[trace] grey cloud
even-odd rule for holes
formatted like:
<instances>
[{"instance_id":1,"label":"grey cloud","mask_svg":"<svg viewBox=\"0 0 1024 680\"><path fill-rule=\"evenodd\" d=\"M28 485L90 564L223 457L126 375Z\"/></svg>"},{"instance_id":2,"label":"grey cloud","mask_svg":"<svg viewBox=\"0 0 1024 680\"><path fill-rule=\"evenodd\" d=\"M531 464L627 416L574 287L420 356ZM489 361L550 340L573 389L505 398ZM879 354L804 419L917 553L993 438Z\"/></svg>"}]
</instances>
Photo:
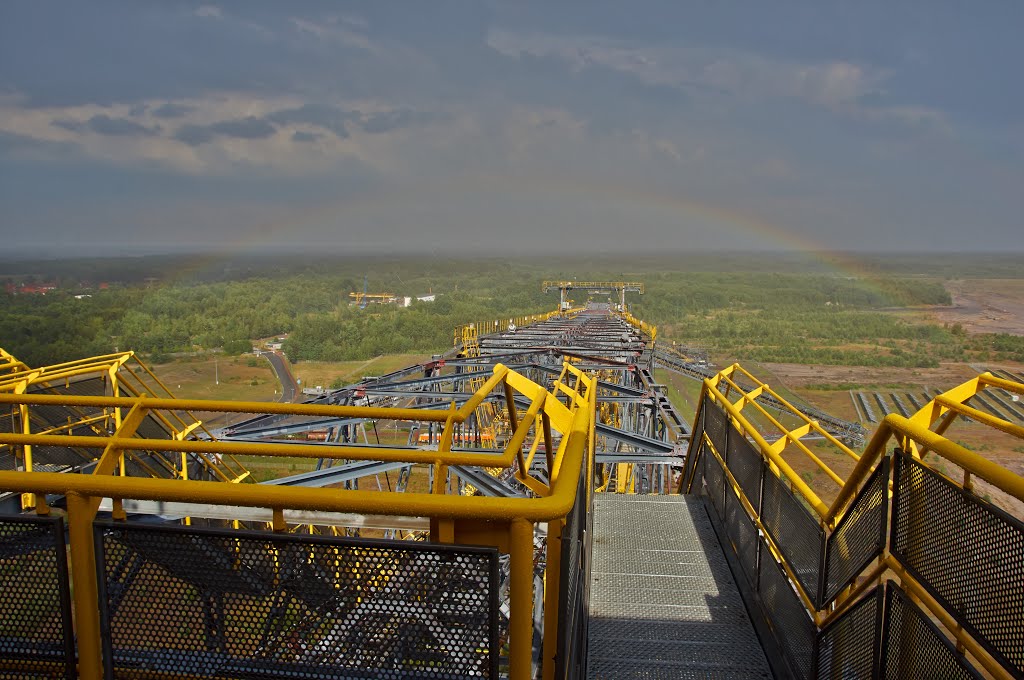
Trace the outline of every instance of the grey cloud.
<instances>
[{"instance_id":1,"label":"grey cloud","mask_svg":"<svg viewBox=\"0 0 1024 680\"><path fill-rule=\"evenodd\" d=\"M62 120L57 120L51 121L51 125L57 127L74 132L83 132L86 128L84 123L78 121L61 119Z\"/></svg>"},{"instance_id":2,"label":"grey cloud","mask_svg":"<svg viewBox=\"0 0 1024 680\"><path fill-rule=\"evenodd\" d=\"M174 138L190 146L198 146L212 140L215 135L208 126L204 126L188 124L178 128L174 135Z\"/></svg>"},{"instance_id":3,"label":"grey cloud","mask_svg":"<svg viewBox=\"0 0 1024 680\"><path fill-rule=\"evenodd\" d=\"M51 125L74 132L79 133L90 131L103 135L114 136L150 136L157 135L160 131L160 127L148 127L126 118L116 118L101 114L94 116L85 122L63 119L51 121Z\"/></svg>"},{"instance_id":4,"label":"grey cloud","mask_svg":"<svg viewBox=\"0 0 1024 680\"><path fill-rule=\"evenodd\" d=\"M182 117L194 109L187 105L170 102L166 102L152 111L152 115L162 119L174 118L178 118Z\"/></svg>"},{"instance_id":5,"label":"grey cloud","mask_svg":"<svg viewBox=\"0 0 1024 680\"><path fill-rule=\"evenodd\" d=\"M354 125L365 132L373 134L389 132L398 129L430 123L444 118L444 114L403 108L367 114L357 110L347 110L326 104L310 103L299 107L277 111L267 116L268 120L284 125L295 124L305 124L325 128L340 138L348 138L350 126Z\"/></svg>"},{"instance_id":6,"label":"grey cloud","mask_svg":"<svg viewBox=\"0 0 1024 680\"><path fill-rule=\"evenodd\" d=\"M0 131L0 151L5 154L26 153L30 155L58 158L66 161L70 154L77 150L77 145L70 142L61 142L38 139L29 136Z\"/></svg>"},{"instance_id":7,"label":"grey cloud","mask_svg":"<svg viewBox=\"0 0 1024 680\"><path fill-rule=\"evenodd\" d=\"M160 133L160 127L151 128L125 118L114 118L100 114L92 117L88 122L89 129L98 134L114 136L151 136Z\"/></svg>"},{"instance_id":8,"label":"grey cloud","mask_svg":"<svg viewBox=\"0 0 1024 680\"><path fill-rule=\"evenodd\" d=\"M328 105L312 103L295 108L280 110L269 115L268 119L280 124L308 124L322 127L330 131L340 138L347 138L349 134L345 126L346 121L358 121L361 117L360 112L352 112Z\"/></svg>"},{"instance_id":9,"label":"grey cloud","mask_svg":"<svg viewBox=\"0 0 1024 680\"><path fill-rule=\"evenodd\" d=\"M419 112L408 109L399 109L391 111L372 114L364 119L362 123L362 129L368 133L382 133L413 126L426 124L438 119L438 115L426 112Z\"/></svg>"},{"instance_id":10,"label":"grey cloud","mask_svg":"<svg viewBox=\"0 0 1024 680\"><path fill-rule=\"evenodd\" d=\"M315 142L323 136L319 133L304 131L295 131L292 136L292 141L297 142Z\"/></svg>"},{"instance_id":11,"label":"grey cloud","mask_svg":"<svg viewBox=\"0 0 1024 680\"><path fill-rule=\"evenodd\" d=\"M275 126L263 118L252 116L242 119L220 121L206 126L190 124L182 125L174 134L175 139L191 146L197 146L211 141L214 137L222 136L246 139L263 139L273 135L276 130Z\"/></svg>"},{"instance_id":12,"label":"grey cloud","mask_svg":"<svg viewBox=\"0 0 1024 680\"><path fill-rule=\"evenodd\" d=\"M221 121L213 124L209 127L213 132L221 135L245 139L262 139L273 135L276 129L272 124L265 119L251 116L243 119Z\"/></svg>"}]
</instances>

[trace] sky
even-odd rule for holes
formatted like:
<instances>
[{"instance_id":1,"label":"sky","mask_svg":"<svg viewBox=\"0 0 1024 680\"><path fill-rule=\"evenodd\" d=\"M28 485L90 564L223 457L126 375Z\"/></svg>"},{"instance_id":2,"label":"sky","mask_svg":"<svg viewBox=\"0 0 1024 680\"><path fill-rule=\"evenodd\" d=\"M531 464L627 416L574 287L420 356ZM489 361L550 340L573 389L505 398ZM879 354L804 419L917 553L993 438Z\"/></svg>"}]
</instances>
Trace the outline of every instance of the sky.
<instances>
[{"instance_id":1,"label":"sky","mask_svg":"<svg viewBox=\"0 0 1024 680\"><path fill-rule=\"evenodd\" d=\"M1009 0L975 3L942 0L575 2L188 2L8 0L0 8L0 251L62 256L180 251L459 254L673 252L701 250L908 251L1024 251L1024 44L1024 3Z\"/></svg>"}]
</instances>

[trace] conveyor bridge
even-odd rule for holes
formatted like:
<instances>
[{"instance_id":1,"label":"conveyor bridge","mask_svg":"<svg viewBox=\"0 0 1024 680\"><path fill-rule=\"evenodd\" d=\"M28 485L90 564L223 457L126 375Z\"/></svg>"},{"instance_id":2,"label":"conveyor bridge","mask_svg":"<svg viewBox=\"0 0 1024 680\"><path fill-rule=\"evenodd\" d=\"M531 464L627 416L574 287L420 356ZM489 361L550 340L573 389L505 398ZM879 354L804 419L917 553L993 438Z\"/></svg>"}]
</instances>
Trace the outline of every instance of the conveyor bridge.
<instances>
[{"instance_id":1,"label":"conveyor bridge","mask_svg":"<svg viewBox=\"0 0 1024 680\"><path fill-rule=\"evenodd\" d=\"M987 373L937 396L913 414L887 414L862 451L849 449L842 423L795 406L737 364L703 378L696 413L684 415L655 380L655 365L677 360L655 348L656 330L625 312L597 306L460 328L454 351L429 362L348 386L301 404L183 400L167 395L143 364L124 375L130 354L34 370L1 350L0 398L10 414L0 433L0 490L10 498L0 523L0 676L24 678L785 678L1024 678L1024 478L950 439L948 430L965 417L1019 442L1024 428L968 403L990 389L1022 396L1024 384ZM244 466L283 457L309 460L312 470L258 485ZM193 412L246 415L232 430L206 430Z\"/></svg>"}]
</instances>

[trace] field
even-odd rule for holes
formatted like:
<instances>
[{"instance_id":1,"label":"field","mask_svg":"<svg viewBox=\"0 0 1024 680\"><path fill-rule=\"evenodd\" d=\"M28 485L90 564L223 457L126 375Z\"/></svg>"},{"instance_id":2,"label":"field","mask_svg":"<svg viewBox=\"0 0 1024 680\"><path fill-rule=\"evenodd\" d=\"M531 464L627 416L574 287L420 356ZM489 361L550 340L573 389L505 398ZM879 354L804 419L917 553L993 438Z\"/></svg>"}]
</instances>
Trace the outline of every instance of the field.
<instances>
[{"instance_id":1,"label":"field","mask_svg":"<svg viewBox=\"0 0 1024 680\"><path fill-rule=\"evenodd\" d=\"M274 401L280 393L280 385L267 360L254 357L216 357L205 355L197 357L185 357L166 363L148 364L160 380L179 398L260 401Z\"/></svg>"},{"instance_id":2,"label":"field","mask_svg":"<svg viewBox=\"0 0 1024 680\"><path fill-rule=\"evenodd\" d=\"M293 374L303 387L339 387L354 383L367 376L380 376L408 366L429 361L431 356L422 354L397 354L376 357L366 360L330 362L314 361L302 361L292 365Z\"/></svg>"}]
</instances>

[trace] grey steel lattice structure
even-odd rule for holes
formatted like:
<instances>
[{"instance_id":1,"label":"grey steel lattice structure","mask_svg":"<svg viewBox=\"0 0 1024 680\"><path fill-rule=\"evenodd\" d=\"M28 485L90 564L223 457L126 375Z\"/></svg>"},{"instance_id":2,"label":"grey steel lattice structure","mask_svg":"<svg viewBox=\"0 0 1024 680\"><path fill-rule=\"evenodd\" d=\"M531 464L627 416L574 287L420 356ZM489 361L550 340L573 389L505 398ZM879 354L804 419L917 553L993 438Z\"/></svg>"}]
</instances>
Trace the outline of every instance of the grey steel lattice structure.
<instances>
[{"instance_id":1,"label":"grey steel lattice structure","mask_svg":"<svg viewBox=\"0 0 1024 680\"><path fill-rule=\"evenodd\" d=\"M604 417L598 427L597 462L609 476L636 472L637 492L669 492L674 470L679 468L689 434L689 416L681 414L665 395L665 386L655 382L652 371L654 351L650 338L612 312L606 305L595 305L578 315L552 318L539 324L479 337L479 356L467 356L463 346L423 364L408 367L317 396L309 403L433 408L464 404L498 361L545 385L557 378L563 358L572 359L581 370L594 371L600 374L598 402ZM215 433L218 438L230 441L279 441L296 447L303 444L287 437L311 431L326 432L326 443L353 446L368 445L373 435L371 423L358 420L332 420L266 415L232 425ZM356 485L359 479L381 473L383 469L342 465L324 469L330 461L321 461L316 470L275 482L312 486L340 483ZM465 425L453 449L477 451L502 443L501 429L480 409L476 417ZM475 478L474 488L487 495L514 496L524 492L511 478L497 479L480 470L459 468L460 478ZM439 429L411 421L406 446L414 448L436 444ZM498 404L504 397L493 393L488 402ZM634 466L632 472L618 465Z\"/></svg>"}]
</instances>

